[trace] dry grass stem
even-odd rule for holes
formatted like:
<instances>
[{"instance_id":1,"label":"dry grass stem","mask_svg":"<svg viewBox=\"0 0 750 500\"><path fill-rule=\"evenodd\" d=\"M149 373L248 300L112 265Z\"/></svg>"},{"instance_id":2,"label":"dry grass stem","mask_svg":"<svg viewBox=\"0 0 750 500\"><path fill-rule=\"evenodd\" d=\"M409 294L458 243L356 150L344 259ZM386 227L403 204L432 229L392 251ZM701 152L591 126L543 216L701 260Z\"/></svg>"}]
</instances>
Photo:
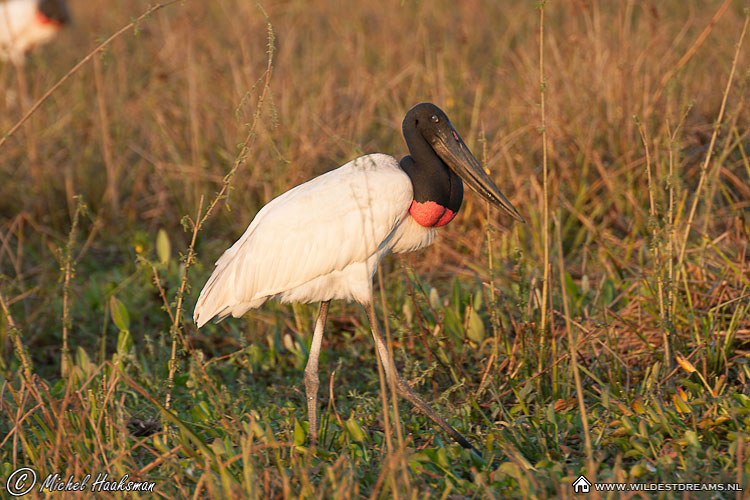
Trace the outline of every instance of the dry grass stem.
<instances>
[{"instance_id":1,"label":"dry grass stem","mask_svg":"<svg viewBox=\"0 0 750 500\"><path fill-rule=\"evenodd\" d=\"M589 428L588 416L584 399L584 394L578 365L577 356L578 344L573 335L571 324L567 293L565 286L565 269L560 224L557 216L553 215L557 236L558 263L560 278L562 300L565 317L565 327L567 336L571 370L573 372L580 415L585 442L585 449L587 460L587 471L591 481L596 481L596 466L594 461L593 450Z\"/></svg>"},{"instance_id":2,"label":"dry grass stem","mask_svg":"<svg viewBox=\"0 0 750 500\"><path fill-rule=\"evenodd\" d=\"M542 138L542 163L543 175L542 198L542 227L543 255L542 259L543 277L540 317L539 371L541 371L546 360L545 351L545 340L548 334L547 330L548 314L548 302L550 282L549 265L549 205L548 166L548 157L546 111L545 107L547 88L544 72L544 17L545 1L541 0L538 6L539 12L539 81L541 124L540 130ZM554 339L550 337L554 344Z\"/></svg>"}]
</instances>

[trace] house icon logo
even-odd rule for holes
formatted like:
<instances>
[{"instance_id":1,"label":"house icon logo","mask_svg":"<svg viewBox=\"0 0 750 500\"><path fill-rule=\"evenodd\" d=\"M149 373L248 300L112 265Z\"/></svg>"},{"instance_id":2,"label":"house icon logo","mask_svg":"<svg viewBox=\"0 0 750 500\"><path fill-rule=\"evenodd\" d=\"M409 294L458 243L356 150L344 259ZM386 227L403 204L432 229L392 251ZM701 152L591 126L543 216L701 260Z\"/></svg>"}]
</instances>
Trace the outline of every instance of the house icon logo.
<instances>
[{"instance_id":1,"label":"house icon logo","mask_svg":"<svg viewBox=\"0 0 750 500\"><path fill-rule=\"evenodd\" d=\"M591 484L592 484L585 476L581 475L572 484L575 493L589 493Z\"/></svg>"}]
</instances>

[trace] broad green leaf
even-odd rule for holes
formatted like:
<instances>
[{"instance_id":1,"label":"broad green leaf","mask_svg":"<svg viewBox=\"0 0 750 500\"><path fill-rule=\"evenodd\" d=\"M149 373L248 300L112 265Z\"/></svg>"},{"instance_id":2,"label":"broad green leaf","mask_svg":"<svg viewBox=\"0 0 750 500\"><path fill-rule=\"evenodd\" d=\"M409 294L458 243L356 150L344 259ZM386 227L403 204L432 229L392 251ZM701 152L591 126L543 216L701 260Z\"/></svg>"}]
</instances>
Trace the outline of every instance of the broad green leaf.
<instances>
[{"instance_id":1,"label":"broad green leaf","mask_svg":"<svg viewBox=\"0 0 750 500\"><path fill-rule=\"evenodd\" d=\"M580 295L579 290L572 277L570 273L566 271L565 274L565 287L569 295L575 303L579 299Z\"/></svg>"},{"instance_id":2,"label":"broad green leaf","mask_svg":"<svg viewBox=\"0 0 750 500\"><path fill-rule=\"evenodd\" d=\"M88 355L84 348L82 346L78 346L77 351L77 365L83 369L85 373L89 374L92 368L92 364Z\"/></svg>"},{"instance_id":3,"label":"broad green leaf","mask_svg":"<svg viewBox=\"0 0 750 500\"><path fill-rule=\"evenodd\" d=\"M461 311L461 304L463 299L463 295L461 286L457 278L454 278L453 283L451 294L451 304L456 312Z\"/></svg>"},{"instance_id":4,"label":"broad green leaf","mask_svg":"<svg viewBox=\"0 0 750 500\"><path fill-rule=\"evenodd\" d=\"M473 306L476 311L477 311L481 310L484 303L484 299L481 286L480 286L476 291L474 295L473 302Z\"/></svg>"},{"instance_id":5,"label":"broad green leaf","mask_svg":"<svg viewBox=\"0 0 750 500\"><path fill-rule=\"evenodd\" d=\"M354 418L352 417L346 421L345 425L348 432L353 440L360 443L364 442L366 437L364 432Z\"/></svg>"},{"instance_id":6,"label":"broad green leaf","mask_svg":"<svg viewBox=\"0 0 750 500\"><path fill-rule=\"evenodd\" d=\"M553 404L551 404L547 406L546 415L547 420L552 424L556 424L556 414L555 409Z\"/></svg>"},{"instance_id":7,"label":"broad green leaf","mask_svg":"<svg viewBox=\"0 0 750 500\"><path fill-rule=\"evenodd\" d=\"M674 403L677 410L681 413L690 413L691 411L690 409L679 395L676 394L672 396L673 403Z\"/></svg>"},{"instance_id":8,"label":"broad green leaf","mask_svg":"<svg viewBox=\"0 0 750 500\"><path fill-rule=\"evenodd\" d=\"M631 407L635 413L640 414L644 414L645 412L645 407L643 403L642 397L638 397L632 402Z\"/></svg>"},{"instance_id":9,"label":"broad green leaf","mask_svg":"<svg viewBox=\"0 0 750 500\"><path fill-rule=\"evenodd\" d=\"M468 338L478 344L482 342L485 338L485 329L483 321L475 309L468 306L469 310L468 324L466 334Z\"/></svg>"},{"instance_id":10,"label":"broad green leaf","mask_svg":"<svg viewBox=\"0 0 750 500\"><path fill-rule=\"evenodd\" d=\"M110 297L110 310L113 322L119 330L129 330L129 316L125 305L114 296Z\"/></svg>"},{"instance_id":11,"label":"broad green leaf","mask_svg":"<svg viewBox=\"0 0 750 500\"><path fill-rule=\"evenodd\" d=\"M438 449L437 456L437 463L443 468L449 468L450 466L445 447L442 447Z\"/></svg>"},{"instance_id":12,"label":"broad green leaf","mask_svg":"<svg viewBox=\"0 0 750 500\"><path fill-rule=\"evenodd\" d=\"M685 432L685 438L689 444L691 446L695 448L701 448L700 443L697 435L695 431L691 430L689 430Z\"/></svg>"},{"instance_id":13,"label":"broad green leaf","mask_svg":"<svg viewBox=\"0 0 750 500\"><path fill-rule=\"evenodd\" d=\"M293 434L294 444L297 446L302 446L305 441L305 431L299 422L295 417L294 426L294 430Z\"/></svg>"},{"instance_id":14,"label":"broad green leaf","mask_svg":"<svg viewBox=\"0 0 750 500\"><path fill-rule=\"evenodd\" d=\"M632 423L628 417L623 415L620 420L624 429L625 429L629 436L635 433L635 431L634 427Z\"/></svg>"},{"instance_id":15,"label":"broad green leaf","mask_svg":"<svg viewBox=\"0 0 750 500\"><path fill-rule=\"evenodd\" d=\"M444 311L444 328L452 342L459 343L463 342L463 326L460 318L453 308L446 308Z\"/></svg>"},{"instance_id":16,"label":"broad green leaf","mask_svg":"<svg viewBox=\"0 0 750 500\"><path fill-rule=\"evenodd\" d=\"M163 229L159 229L156 240L156 245L157 255L159 260L162 264L166 264L169 262L171 255L171 246L167 232Z\"/></svg>"},{"instance_id":17,"label":"broad green leaf","mask_svg":"<svg viewBox=\"0 0 750 500\"><path fill-rule=\"evenodd\" d=\"M206 402L207 401L201 401L193 407L191 412L192 416L195 421L201 421L205 422L212 419L211 411Z\"/></svg>"}]
</instances>

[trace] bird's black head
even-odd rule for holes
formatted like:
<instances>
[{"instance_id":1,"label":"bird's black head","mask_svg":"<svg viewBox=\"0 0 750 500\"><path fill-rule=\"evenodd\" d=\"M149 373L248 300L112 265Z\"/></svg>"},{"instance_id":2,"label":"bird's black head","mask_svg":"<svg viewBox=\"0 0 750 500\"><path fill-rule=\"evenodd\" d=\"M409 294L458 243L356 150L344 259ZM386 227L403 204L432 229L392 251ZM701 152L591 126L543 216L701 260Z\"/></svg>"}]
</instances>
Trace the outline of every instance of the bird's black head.
<instances>
[{"instance_id":1,"label":"bird's black head","mask_svg":"<svg viewBox=\"0 0 750 500\"><path fill-rule=\"evenodd\" d=\"M446 114L438 107L431 103L419 103L408 111L402 125L405 137L407 133L407 128L415 128L429 144L434 144L440 136L452 135L455 131Z\"/></svg>"},{"instance_id":2,"label":"bird's black head","mask_svg":"<svg viewBox=\"0 0 750 500\"><path fill-rule=\"evenodd\" d=\"M412 159L405 162L402 159L402 166L412 179L413 185L416 178L421 185L415 185L415 200L420 201L416 196L416 191L436 190L447 194L450 186L437 186L437 181L429 180L431 184L427 186L418 178L435 175L426 171L438 172L437 164L448 168L451 172L459 177L473 190L491 203L497 206L519 221L524 221L519 213L500 191L470 151L443 111L433 103L419 103L407 112L402 125L404 136L410 151ZM460 197L453 194L450 199L460 201ZM421 169L420 176L415 172Z\"/></svg>"},{"instance_id":3,"label":"bird's black head","mask_svg":"<svg viewBox=\"0 0 750 500\"><path fill-rule=\"evenodd\" d=\"M67 24L71 22L70 14L65 0L41 0L39 4L38 10L46 19L59 24Z\"/></svg>"}]
</instances>

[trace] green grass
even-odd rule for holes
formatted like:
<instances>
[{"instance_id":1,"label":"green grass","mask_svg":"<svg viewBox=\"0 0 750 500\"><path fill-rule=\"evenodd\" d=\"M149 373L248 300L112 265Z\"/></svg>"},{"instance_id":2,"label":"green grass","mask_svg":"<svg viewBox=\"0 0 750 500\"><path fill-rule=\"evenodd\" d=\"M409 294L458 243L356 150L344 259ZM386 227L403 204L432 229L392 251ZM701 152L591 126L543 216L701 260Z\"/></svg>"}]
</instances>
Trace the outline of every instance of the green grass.
<instances>
[{"instance_id":1,"label":"green grass","mask_svg":"<svg viewBox=\"0 0 750 500\"><path fill-rule=\"evenodd\" d=\"M14 469L31 466L43 477L105 473L156 482L154 498L571 498L571 484L581 473L598 482L739 483L745 491L686 494L697 498L742 498L750 486L750 256L750 132L747 109L750 58L746 39L729 80L746 14L736 4L723 11L719 2L664 2L644 8L639 3L551 2L544 6L544 86L539 85L539 10L503 2L395 2L391 4L293 1L272 6L225 0L176 3L137 23L62 85L0 150L0 415L0 491ZM317 307L270 303L244 317L197 330L189 316L217 257L238 237L260 207L285 190L367 151L405 154L399 123L410 106L426 99L439 105L529 223L512 224L471 194L434 245L417 253L386 258L376 288L378 314L388 322L398 370L449 422L485 453L478 461L401 399L396 420L384 416L377 362L365 312L354 304L332 303L321 359L321 437L316 449L309 449L303 373ZM85 7L73 1L76 24L53 44L35 51L25 69L30 94L37 99L102 40L149 8L147 1ZM8 132L21 116L14 67L0 65L0 130ZM548 187L543 190L542 91L545 99ZM545 238L549 249L548 302L543 307ZM661 492L660 498L685 498L682 492ZM544 225L544 198L549 200L549 227Z\"/></svg>"}]
</instances>

